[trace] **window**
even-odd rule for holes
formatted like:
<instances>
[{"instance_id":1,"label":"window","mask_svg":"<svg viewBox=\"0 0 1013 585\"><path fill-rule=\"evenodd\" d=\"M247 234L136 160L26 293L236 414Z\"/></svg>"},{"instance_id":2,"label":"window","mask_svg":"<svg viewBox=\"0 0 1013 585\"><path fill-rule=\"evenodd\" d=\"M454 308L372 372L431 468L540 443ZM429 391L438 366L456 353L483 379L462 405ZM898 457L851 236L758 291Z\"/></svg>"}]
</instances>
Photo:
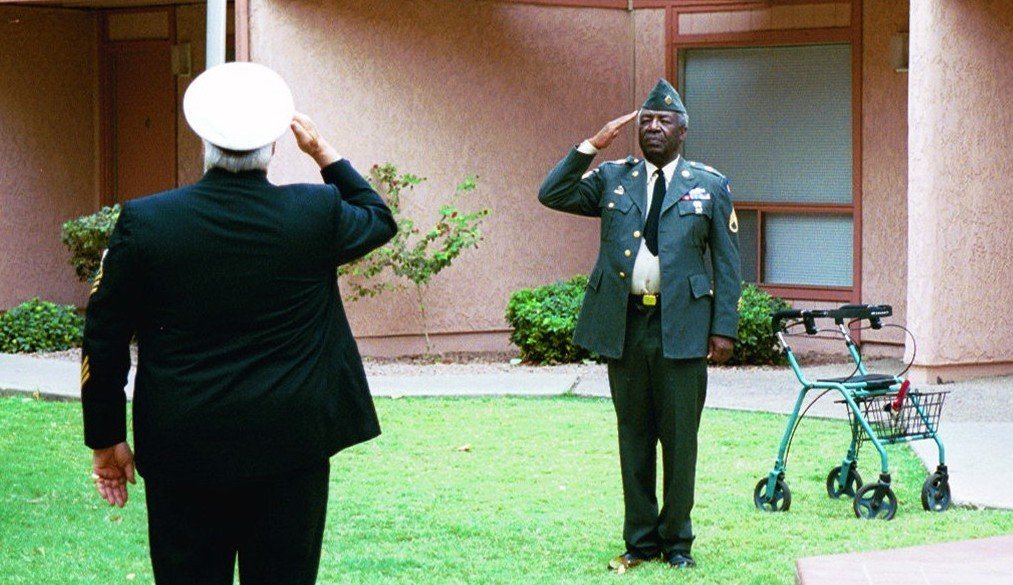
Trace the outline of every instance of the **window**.
<instances>
[{"instance_id":1,"label":"window","mask_svg":"<svg viewBox=\"0 0 1013 585\"><path fill-rule=\"evenodd\" d=\"M681 88L691 120L685 148L686 157L714 166L729 177L740 226L739 236L744 280L768 285L848 290L853 286L852 102L850 45L808 45L784 47L713 48L680 50Z\"/></svg>"}]
</instances>

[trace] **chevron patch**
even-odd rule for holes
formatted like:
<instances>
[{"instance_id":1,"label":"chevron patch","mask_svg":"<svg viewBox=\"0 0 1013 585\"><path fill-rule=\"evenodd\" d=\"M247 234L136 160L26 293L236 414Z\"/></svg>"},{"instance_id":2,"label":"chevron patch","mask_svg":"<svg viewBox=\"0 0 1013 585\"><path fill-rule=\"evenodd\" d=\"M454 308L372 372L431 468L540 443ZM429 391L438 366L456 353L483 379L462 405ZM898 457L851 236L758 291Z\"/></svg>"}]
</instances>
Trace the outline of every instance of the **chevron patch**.
<instances>
[{"instance_id":1,"label":"chevron patch","mask_svg":"<svg viewBox=\"0 0 1013 585\"><path fill-rule=\"evenodd\" d=\"M90 367L89 356L85 355L82 360L81 371L81 386L83 390L83 388L90 378Z\"/></svg>"}]
</instances>

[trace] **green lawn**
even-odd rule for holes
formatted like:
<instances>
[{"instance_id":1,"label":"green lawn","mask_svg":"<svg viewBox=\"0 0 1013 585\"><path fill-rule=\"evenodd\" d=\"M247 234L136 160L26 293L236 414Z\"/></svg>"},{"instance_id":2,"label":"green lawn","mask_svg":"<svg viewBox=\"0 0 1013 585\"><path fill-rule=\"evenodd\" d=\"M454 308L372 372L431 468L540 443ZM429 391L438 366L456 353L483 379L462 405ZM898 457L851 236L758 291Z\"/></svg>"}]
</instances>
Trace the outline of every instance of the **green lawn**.
<instances>
[{"instance_id":1,"label":"green lawn","mask_svg":"<svg viewBox=\"0 0 1013 585\"><path fill-rule=\"evenodd\" d=\"M655 563L620 578L604 570L608 559L621 551L621 493L613 412L607 400L566 398L534 399L495 398L487 399L379 399L377 404L385 432L381 438L338 455L332 462L332 491L319 583L612 583L621 578L641 583L794 583L794 560L804 556L886 548L1013 533L1013 512L954 509L940 515L922 512L919 497L926 470L906 447L891 448L894 484L901 506L893 522L854 519L849 500L830 500L823 489L826 472L842 458L849 434L845 422L805 419L796 437L787 477L794 496L790 513L763 514L752 507L752 487L769 470L785 421L785 416L710 410L704 414L695 514L697 570L674 573ZM79 405L0 397L0 579L5 583L151 583L146 544L146 522L141 485L131 489L131 502L122 510L101 505L89 478L89 453L81 443ZM869 447L863 453L862 474L869 482L878 474L878 459Z\"/></svg>"}]
</instances>

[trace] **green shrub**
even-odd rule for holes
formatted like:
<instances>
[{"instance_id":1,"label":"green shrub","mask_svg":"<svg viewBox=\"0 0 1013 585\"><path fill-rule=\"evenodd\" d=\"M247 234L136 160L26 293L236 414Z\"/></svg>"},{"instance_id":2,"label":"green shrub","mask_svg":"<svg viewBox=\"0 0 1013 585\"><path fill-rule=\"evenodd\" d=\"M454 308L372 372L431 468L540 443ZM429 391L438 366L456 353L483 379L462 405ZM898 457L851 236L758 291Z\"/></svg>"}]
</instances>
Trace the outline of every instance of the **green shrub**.
<instances>
[{"instance_id":1,"label":"green shrub","mask_svg":"<svg viewBox=\"0 0 1013 585\"><path fill-rule=\"evenodd\" d=\"M594 357L590 352L573 344L572 339L575 326L588 282L588 275L578 275L567 281L562 281L531 289L521 289L512 294L507 306L506 319L513 329L510 339L521 351L521 356L525 361L543 364L579 362Z\"/></svg>"},{"instance_id":2,"label":"green shrub","mask_svg":"<svg viewBox=\"0 0 1013 585\"><path fill-rule=\"evenodd\" d=\"M84 317L78 315L74 306L56 304L34 298L22 303L0 316L0 353L23 353L65 350L74 347L80 346L83 334Z\"/></svg>"},{"instance_id":3,"label":"green shrub","mask_svg":"<svg viewBox=\"0 0 1013 585\"><path fill-rule=\"evenodd\" d=\"M71 252L71 262L80 281L91 281L97 273L103 252L107 246L109 239L120 213L120 205L115 205L111 207L104 207L96 213L67 221L63 224L61 239L64 244Z\"/></svg>"},{"instance_id":4,"label":"green shrub","mask_svg":"<svg viewBox=\"0 0 1013 585\"><path fill-rule=\"evenodd\" d=\"M732 357L725 363L729 365L763 365L784 363L783 357L777 344L777 340L771 325L771 315L774 311L791 308L789 304L782 299L770 295L754 285L744 284L738 307L740 317L739 322L738 339Z\"/></svg>"}]
</instances>

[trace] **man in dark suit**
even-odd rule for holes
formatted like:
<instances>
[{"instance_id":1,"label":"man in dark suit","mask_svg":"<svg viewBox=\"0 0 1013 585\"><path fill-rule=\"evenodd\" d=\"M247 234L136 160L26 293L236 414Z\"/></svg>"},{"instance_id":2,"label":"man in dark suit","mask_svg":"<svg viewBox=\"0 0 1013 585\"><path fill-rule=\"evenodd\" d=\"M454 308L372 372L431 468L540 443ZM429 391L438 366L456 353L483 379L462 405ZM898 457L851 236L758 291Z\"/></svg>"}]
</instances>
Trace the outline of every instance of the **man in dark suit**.
<instances>
[{"instance_id":1,"label":"man in dark suit","mask_svg":"<svg viewBox=\"0 0 1013 585\"><path fill-rule=\"evenodd\" d=\"M540 189L539 200L551 209L600 218L601 244L575 330L574 342L607 358L609 382L617 417L625 509L624 536L626 551L608 563L618 573L661 555L673 568L693 567L691 511L693 505L698 427L706 394L707 356L720 363L730 357L738 326L737 304L741 291L736 219L726 178L711 167L683 159L678 153L687 132L688 117L677 92L666 80L660 80L639 110L608 123L598 134L579 145L551 170ZM602 165L585 174L597 151L608 146L625 125L637 118L640 146L647 161L630 157ZM659 512L656 491L656 445L661 441L663 472L663 504ZM709 249L711 276L706 261Z\"/></svg>"},{"instance_id":2,"label":"man in dark suit","mask_svg":"<svg viewBox=\"0 0 1013 585\"><path fill-rule=\"evenodd\" d=\"M139 351L132 412L137 470L144 476L153 571L158 584L232 584L237 555L242 584L307 584L315 582L325 521L330 457L342 449L377 436L380 431L361 360L344 313L336 281L336 267L385 243L397 230L391 213L377 193L318 133L308 117L295 113L289 88L274 71L251 63L229 63L209 70L193 81L183 102L188 124L204 139L206 175L197 183L124 204L88 303L82 359L82 399L85 441L93 450L93 477L103 498L120 507L127 502L127 482L134 482L134 457L126 440L125 385L130 364L129 343L136 336ZM290 127L300 148L320 165L324 184L273 185L265 174L276 140Z\"/></svg>"}]
</instances>

